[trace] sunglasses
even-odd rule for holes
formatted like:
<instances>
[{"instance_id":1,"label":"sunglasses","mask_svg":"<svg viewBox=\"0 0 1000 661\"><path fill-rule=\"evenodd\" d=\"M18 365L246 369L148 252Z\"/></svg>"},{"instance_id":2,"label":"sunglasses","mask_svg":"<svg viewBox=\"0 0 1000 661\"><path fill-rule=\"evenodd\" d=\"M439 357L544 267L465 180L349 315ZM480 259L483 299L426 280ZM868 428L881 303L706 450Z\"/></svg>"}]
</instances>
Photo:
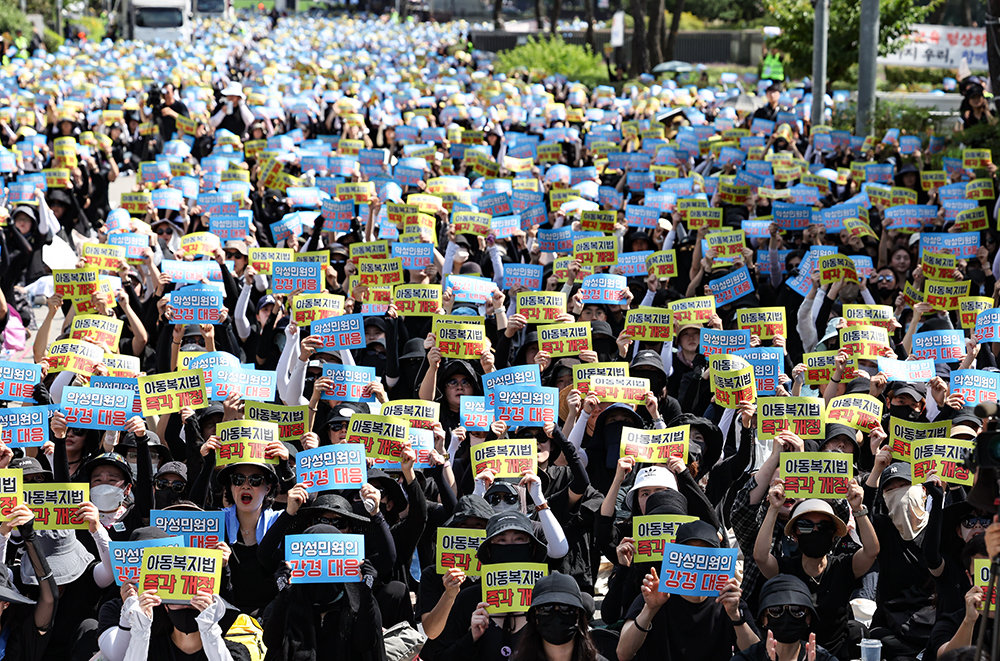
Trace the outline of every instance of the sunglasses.
<instances>
[{"instance_id":1,"label":"sunglasses","mask_svg":"<svg viewBox=\"0 0 1000 661\"><path fill-rule=\"evenodd\" d=\"M886 282L890 281L894 279L893 276L887 275L880 275L882 276L878 276L873 280L877 283L882 282Z\"/></svg>"},{"instance_id":2,"label":"sunglasses","mask_svg":"<svg viewBox=\"0 0 1000 661\"><path fill-rule=\"evenodd\" d=\"M162 491L171 490L178 493L183 492L186 486L186 482L182 480L173 480L173 481L160 478L155 480L154 483L155 488Z\"/></svg>"},{"instance_id":3,"label":"sunglasses","mask_svg":"<svg viewBox=\"0 0 1000 661\"><path fill-rule=\"evenodd\" d=\"M241 252L234 250L228 250L224 253L227 258L231 259L235 259L243 257L243 255Z\"/></svg>"},{"instance_id":4,"label":"sunglasses","mask_svg":"<svg viewBox=\"0 0 1000 661\"><path fill-rule=\"evenodd\" d=\"M577 615L579 611L578 607L562 604L544 604L534 608L536 615L547 616L560 614L567 615Z\"/></svg>"},{"instance_id":5,"label":"sunglasses","mask_svg":"<svg viewBox=\"0 0 1000 661\"><path fill-rule=\"evenodd\" d=\"M344 430L347 426L347 422L337 422L335 423L330 423L329 430L335 432Z\"/></svg>"},{"instance_id":6,"label":"sunglasses","mask_svg":"<svg viewBox=\"0 0 1000 661\"><path fill-rule=\"evenodd\" d=\"M487 496L487 501L490 505L495 506L501 503L505 503L511 505L519 504L520 500L519 496L517 494L509 493L494 493Z\"/></svg>"},{"instance_id":7,"label":"sunglasses","mask_svg":"<svg viewBox=\"0 0 1000 661\"><path fill-rule=\"evenodd\" d=\"M230 478L231 485L239 487L248 482L251 487L260 487L264 482L264 476L260 474L255 474L248 476L241 473L233 473Z\"/></svg>"},{"instance_id":8,"label":"sunglasses","mask_svg":"<svg viewBox=\"0 0 1000 661\"><path fill-rule=\"evenodd\" d=\"M157 235L172 235L174 232L172 228L166 227L158 227L156 230Z\"/></svg>"},{"instance_id":9,"label":"sunglasses","mask_svg":"<svg viewBox=\"0 0 1000 661\"><path fill-rule=\"evenodd\" d=\"M980 517L970 516L962 520L961 524L964 528L971 529L977 528L984 529L988 528L992 521L989 517Z\"/></svg>"},{"instance_id":10,"label":"sunglasses","mask_svg":"<svg viewBox=\"0 0 1000 661\"><path fill-rule=\"evenodd\" d=\"M795 522L795 529L798 534L808 534L813 532L817 532L821 533L826 532L832 532L835 528L831 522L827 521L816 522L804 519L801 519Z\"/></svg>"},{"instance_id":11,"label":"sunglasses","mask_svg":"<svg viewBox=\"0 0 1000 661\"><path fill-rule=\"evenodd\" d=\"M807 611L803 606L787 605L783 606L767 607L766 612L770 618L779 618L783 613L787 613L796 619L800 619L805 616Z\"/></svg>"},{"instance_id":12,"label":"sunglasses","mask_svg":"<svg viewBox=\"0 0 1000 661\"><path fill-rule=\"evenodd\" d=\"M335 517L321 516L316 519L315 524L330 525L339 529L345 529L344 520L340 517Z\"/></svg>"}]
</instances>

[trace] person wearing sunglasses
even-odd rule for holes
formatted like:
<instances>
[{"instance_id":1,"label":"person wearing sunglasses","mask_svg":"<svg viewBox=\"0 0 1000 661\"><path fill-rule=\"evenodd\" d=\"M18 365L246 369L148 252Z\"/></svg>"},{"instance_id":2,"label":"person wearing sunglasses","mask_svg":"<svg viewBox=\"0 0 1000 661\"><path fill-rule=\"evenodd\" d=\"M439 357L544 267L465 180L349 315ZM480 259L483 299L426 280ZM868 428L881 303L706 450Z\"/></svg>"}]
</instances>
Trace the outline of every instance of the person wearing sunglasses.
<instances>
[{"instance_id":1,"label":"person wearing sunglasses","mask_svg":"<svg viewBox=\"0 0 1000 661\"><path fill-rule=\"evenodd\" d=\"M737 650L744 649L759 641L759 637L748 621L749 609L742 599L742 591L734 577L721 589L718 597L678 595L672 595L658 591L659 577L654 563L643 578L640 594L633 599L624 617L625 622L616 652L619 661L638 659L642 661L690 659L727 659ZM721 547L719 531L713 525L701 520L697 520L677 526L675 543L700 548L717 548Z\"/></svg>"},{"instance_id":2,"label":"person wearing sunglasses","mask_svg":"<svg viewBox=\"0 0 1000 661\"><path fill-rule=\"evenodd\" d=\"M574 577L555 571L549 575L538 580L532 591L531 607L527 614L527 621L513 654L514 661L560 661L569 658L579 661L600 661L605 658L598 652L591 638L589 622L593 607L592 599L587 604Z\"/></svg>"},{"instance_id":3,"label":"person wearing sunglasses","mask_svg":"<svg viewBox=\"0 0 1000 661\"><path fill-rule=\"evenodd\" d=\"M182 499L186 499L187 487L187 466L181 462L171 461L161 466L154 476L154 501L157 509L162 509L171 505Z\"/></svg>"},{"instance_id":4,"label":"person wearing sunglasses","mask_svg":"<svg viewBox=\"0 0 1000 661\"><path fill-rule=\"evenodd\" d=\"M817 642L816 626L820 621L809 588L799 577L781 574L766 581L760 590L757 620L767 632L766 638L749 646L734 655L731 661L837 661L841 658L852 658L834 656Z\"/></svg>"},{"instance_id":5,"label":"person wearing sunglasses","mask_svg":"<svg viewBox=\"0 0 1000 661\"><path fill-rule=\"evenodd\" d=\"M828 500L808 499L796 503L784 528L785 534L796 542L797 553L776 557L772 552L772 530L785 503L784 482L775 478L768 492L768 507L754 546L753 558L766 579L781 574L795 575L805 582L814 596L820 620L816 629L817 641L840 659L856 658L860 655L859 644L864 635L864 627L853 619L849 603L861 577L869 571L880 554L879 540L863 503L864 491L855 479L849 485L847 499L853 513L855 528L862 547L852 553L832 553L836 540L847 535L847 525L836 515Z\"/></svg>"}]
</instances>

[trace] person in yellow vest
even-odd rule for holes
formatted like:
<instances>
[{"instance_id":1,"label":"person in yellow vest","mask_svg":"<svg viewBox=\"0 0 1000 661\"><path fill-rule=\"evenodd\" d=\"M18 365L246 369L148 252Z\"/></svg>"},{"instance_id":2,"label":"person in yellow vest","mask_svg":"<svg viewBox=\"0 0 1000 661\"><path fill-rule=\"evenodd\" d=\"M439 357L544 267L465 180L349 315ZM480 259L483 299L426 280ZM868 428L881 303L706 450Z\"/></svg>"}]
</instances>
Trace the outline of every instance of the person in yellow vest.
<instances>
[{"instance_id":1,"label":"person in yellow vest","mask_svg":"<svg viewBox=\"0 0 1000 661\"><path fill-rule=\"evenodd\" d=\"M773 49L770 50L764 45L763 53L763 57L761 61L761 69L760 78L770 80L773 82L783 82L785 78L784 66L778 51Z\"/></svg>"}]
</instances>

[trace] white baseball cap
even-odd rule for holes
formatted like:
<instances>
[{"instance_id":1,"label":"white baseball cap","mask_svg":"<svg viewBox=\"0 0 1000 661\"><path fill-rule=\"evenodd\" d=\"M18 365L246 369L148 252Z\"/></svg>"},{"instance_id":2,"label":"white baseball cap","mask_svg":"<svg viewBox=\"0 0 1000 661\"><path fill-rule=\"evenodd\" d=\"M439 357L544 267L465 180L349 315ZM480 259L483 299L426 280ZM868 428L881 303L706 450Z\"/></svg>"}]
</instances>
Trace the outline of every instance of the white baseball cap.
<instances>
[{"instance_id":1,"label":"white baseball cap","mask_svg":"<svg viewBox=\"0 0 1000 661\"><path fill-rule=\"evenodd\" d=\"M638 471L633 486L626 495L625 501L627 508L631 511L634 509L637 496L639 490L645 487L662 487L677 490L677 484L675 475L668 469L664 466L658 465L652 465L644 467Z\"/></svg>"}]
</instances>

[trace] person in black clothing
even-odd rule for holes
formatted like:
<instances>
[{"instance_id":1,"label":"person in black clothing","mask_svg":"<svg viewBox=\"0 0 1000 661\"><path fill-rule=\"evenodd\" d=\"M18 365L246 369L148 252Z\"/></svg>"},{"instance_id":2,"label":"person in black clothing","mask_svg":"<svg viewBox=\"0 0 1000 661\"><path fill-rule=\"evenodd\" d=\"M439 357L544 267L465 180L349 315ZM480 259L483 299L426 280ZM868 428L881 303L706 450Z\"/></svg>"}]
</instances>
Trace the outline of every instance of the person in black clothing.
<instances>
[{"instance_id":1,"label":"person in black clothing","mask_svg":"<svg viewBox=\"0 0 1000 661\"><path fill-rule=\"evenodd\" d=\"M782 108L778 105L783 89L780 84L773 84L766 89L765 94L767 101L765 105L755 110L752 116L753 119L762 119L770 121L775 121L778 113Z\"/></svg>"},{"instance_id":2,"label":"person in black clothing","mask_svg":"<svg viewBox=\"0 0 1000 661\"><path fill-rule=\"evenodd\" d=\"M242 139L253 120L253 115L247 106L245 101L246 97L240 84L234 81L229 83L220 93L222 100L214 110L210 119L210 126L216 130L225 129Z\"/></svg>"},{"instance_id":3,"label":"person in black clothing","mask_svg":"<svg viewBox=\"0 0 1000 661\"><path fill-rule=\"evenodd\" d=\"M165 142L171 140L176 130L176 120L178 116L189 117L188 107L176 97L176 90L173 84L168 82L161 89L161 104L153 111L159 113L159 117L153 118L158 122L160 134Z\"/></svg>"},{"instance_id":4,"label":"person in black clothing","mask_svg":"<svg viewBox=\"0 0 1000 661\"><path fill-rule=\"evenodd\" d=\"M818 623L818 616L809 590L802 580L794 576L780 575L769 580L762 586L757 616L760 623L767 631L766 639L756 643L734 655L731 661L838 661L838 658L816 643L816 635L813 631Z\"/></svg>"},{"instance_id":5,"label":"person in black clothing","mask_svg":"<svg viewBox=\"0 0 1000 661\"><path fill-rule=\"evenodd\" d=\"M589 619L593 609L592 602L587 604L574 578L558 572L554 572L536 582L532 591L531 606L527 613L527 621L517 646L513 653L513 661L561 661L570 657L576 661L607 661L596 650L589 634Z\"/></svg>"}]
</instances>

